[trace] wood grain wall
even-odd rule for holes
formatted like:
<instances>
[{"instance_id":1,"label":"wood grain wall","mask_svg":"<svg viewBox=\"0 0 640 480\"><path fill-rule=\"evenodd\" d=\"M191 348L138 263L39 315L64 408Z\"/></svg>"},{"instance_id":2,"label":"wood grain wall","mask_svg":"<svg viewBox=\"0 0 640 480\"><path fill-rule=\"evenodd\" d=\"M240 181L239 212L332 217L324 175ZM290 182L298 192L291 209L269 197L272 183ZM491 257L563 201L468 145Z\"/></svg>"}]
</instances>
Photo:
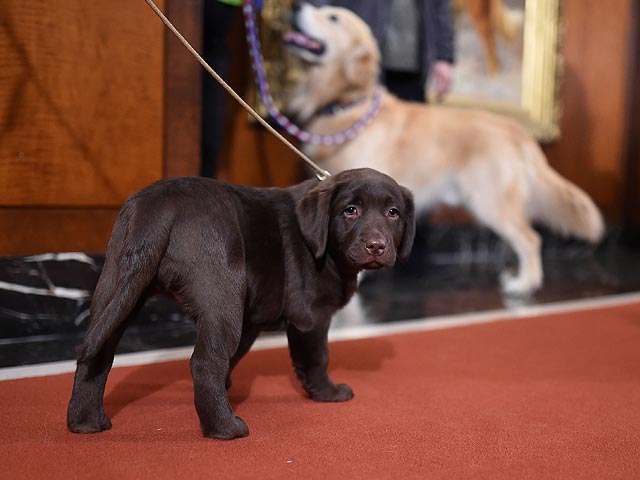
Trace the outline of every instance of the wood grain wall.
<instances>
[{"instance_id":1,"label":"wood grain wall","mask_svg":"<svg viewBox=\"0 0 640 480\"><path fill-rule=\"evenodd\" d=\"M162 176L162 98L163 52L158 40L162 38L162 25L149 16L148 8L144 2L115 1L98 3L81 1L50 2L42 0L9 0L3 2L0 54L3 64L0 91L0 115L2 119L0 151L0 204L4 206L118 206L131 191Z\"/></svg>"},{"instance_id":2,"label":"wood grain wall","mask_svg":"<svg viewBox=\"0 0 640 480\"><path fill-rule=\"evenodd\" d=\"M592 196L610 222L620 222L622 210L622 195L625 179L624 150L626 137L628 101L627 90L629 79L629 53L632 46L631 32L632 28L632 4L637 0L612 0L605 2L594 0L564 0L565 29L563 42L564 74L560 97L562 106L561 129L562 135L559 141L545 147L549 162L562 174L582 187Z\"/></svg>"},{"instance_id":3,"label":"wood grain wall","mask_svg":"<svg viewBox=\"0 0 640 480\"><path fill-rule=\"evenodd\" d=\"M104 251L118 209L128 196L142 187L165 176L196 174L199 163L199 76L200 70L152 11L143 1L116 0L109 2L22 0L2 0L0 9L0 255L77 250L92 252ZM174 21L200 47L202 0L155 0L161 9L167 9ZM171 69L165 68L168 55L176 67ZM172 89L173 95L165 95L165 89Z\"/></svg>"},{"instance_id":4,"label":"wood grain wall","mask_svg":"<svg viewBox=\"0 0 640 480\"><path fill-rule=\"evenodd\" d=\"M631 21L631 45L628 54L627 106L626 113L627 125L625 137L625 150L623 154L625 167L624 172L625 179L622 199L623 225L636 244L640 244L640 0L633 0L632 4Z\"/></svg>"}]
</instances>

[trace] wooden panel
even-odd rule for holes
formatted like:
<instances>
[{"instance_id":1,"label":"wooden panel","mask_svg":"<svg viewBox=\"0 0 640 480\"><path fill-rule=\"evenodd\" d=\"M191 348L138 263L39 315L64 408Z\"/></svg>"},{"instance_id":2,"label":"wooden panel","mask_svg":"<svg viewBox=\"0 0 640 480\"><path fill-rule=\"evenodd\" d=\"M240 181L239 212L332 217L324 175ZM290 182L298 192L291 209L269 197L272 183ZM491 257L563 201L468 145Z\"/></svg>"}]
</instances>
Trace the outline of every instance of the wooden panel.
<instances>
[{"instance_id":1,"label":"wooden panel","mask_svg":"<svg viewBox=\"0 0 640 480\"><path fill-rule=\"evenodd\" d=\"M625 98L629 41L631 0L613 0L608 2L577 0L565 0L566 26L563 45L564 65L564 77L561 89L562 109L561 129L562 137L557 143L544 147L551 164L562 174L585 189L602 209L608 221L618 221L620 216L620 195L624 174L622 163L625 122Z\"/></svg>"},{"instance_id":2,"label":"wooden panel","mask_svg":"<svg viewBox=\"0 0 640 480\"><path fill-rule=\"evenodd\" d=\"M238 184L258 186L289 186L298 182L304 178L311 178L314 174L303 171L302 162L288 148L262 127L250 120L244 110L235 109L231 116L234 123L230 133L226 139L222 155L223 161L217 176L219 179Z\"/></svg>"},{"instance_id":3,"label":"wooden panel","mask_svg":"<svg viewBox=\"0 0 640 480\"><path fill-rule=\"evenodd\" d=\"M622 197L623 203L623 219L625 226L638 232L640 225L640 87L640 38L640 0L634 0L631 18L633 31L631 35L632 43L628 56L629 72L627 90L628 105L627 110L627 124L625 156L625 186Z\"/></svg>"},{"instance_id":4,"label":"wooden panel","mask_svg":"<svg viewBox=\"0 0 640 480\"><path fill-rule=\"evenodd\" d=\"M0 79L0 205L10 206L27 205L119 205L130 193L162 176L162 152L163 26L143 1L114 0L109 2L22 0L2 0L0 8L0 58L2 62Z\"/></svg>"},{"instance_id":5,"label":"wooden panel","mask_svg":"<svg viewBox=\"0 0 640 480\"><path fill-rule=\"evenodd\" d=\"M100 253L105 252L112 227L119 209L71 209L17 208L0 209L0 223L1 227L0 244L0 255L25 255L54 252L81 251L91 253Z\"/></svg>"}]
</instances>

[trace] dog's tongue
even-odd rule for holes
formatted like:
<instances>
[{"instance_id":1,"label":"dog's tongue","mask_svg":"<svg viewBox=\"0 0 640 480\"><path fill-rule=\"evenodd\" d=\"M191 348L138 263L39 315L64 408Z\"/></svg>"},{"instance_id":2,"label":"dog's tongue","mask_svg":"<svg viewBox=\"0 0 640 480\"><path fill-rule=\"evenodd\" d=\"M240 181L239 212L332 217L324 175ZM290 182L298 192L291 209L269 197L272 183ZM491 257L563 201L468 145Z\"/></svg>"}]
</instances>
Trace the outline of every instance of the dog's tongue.
<instances>
[{"instance_id":1,"label":"dog's tongue","mask_svg":"<svg viewBox=\"0 0 640 480\"><path fill-rule=\"evenodd\" d=\"M322 45L318 42L298 31L289 31L284 34L284 41L295 44L308 49L317 50L322 48Z\"/></svg>"}]
</instances>

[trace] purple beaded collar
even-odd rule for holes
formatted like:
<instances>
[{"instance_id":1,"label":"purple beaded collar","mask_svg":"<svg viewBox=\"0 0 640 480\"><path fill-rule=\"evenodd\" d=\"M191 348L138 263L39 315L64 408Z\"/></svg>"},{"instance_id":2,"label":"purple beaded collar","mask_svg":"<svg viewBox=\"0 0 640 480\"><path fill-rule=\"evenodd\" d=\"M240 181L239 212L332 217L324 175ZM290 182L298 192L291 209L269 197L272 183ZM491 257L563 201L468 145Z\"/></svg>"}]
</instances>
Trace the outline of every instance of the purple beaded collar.
<instances>
[{"instance_id":1,"label":"purple beaded collar","mask_svg":"<svg viewBox=\"0 0 640 480\"><path fill-rule=\"evenodd\" d=\"M255 19L255 11L252 0L243 0L243 9L248 45L260 97L270 116L274 118L278 124L290 134L305 143L310 143L316 145L334 145L341 144L353 138L371 122L378 112L381 104L381 91L380 86L375 90L371 107L358 121L342 132L328 135L320 135L303 130L282 114L276 106L270 93L263 64L263 59L257 32L257 27Z\"/></svg>"}]
</instances>

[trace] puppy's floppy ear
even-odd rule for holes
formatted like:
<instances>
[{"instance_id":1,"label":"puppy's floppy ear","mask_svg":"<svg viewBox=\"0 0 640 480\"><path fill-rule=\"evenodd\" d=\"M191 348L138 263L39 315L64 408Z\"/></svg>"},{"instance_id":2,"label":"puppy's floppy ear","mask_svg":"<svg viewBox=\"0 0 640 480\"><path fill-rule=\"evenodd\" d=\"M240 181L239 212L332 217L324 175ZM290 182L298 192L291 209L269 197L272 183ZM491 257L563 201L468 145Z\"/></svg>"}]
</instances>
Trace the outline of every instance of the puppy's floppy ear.
<instances>
[{"instance_id":1,"label":"puppy's floppy ear","mask_svg":"<svg viewBox=\"0 0 640 480\"><path fill-rule=\"evenodd\" d=\"M404 187L400 187L402 192L405 205L405 210L403 219L404 221L404 229L402 238L396 254L401 261L406 261L409 257L414 242L416 226L414 201L411 191Z\"/></svg>"},{"instance_id":2,"label":"puppy's floppy ear","mask_svg":"<svg viewBox=\"0 0 640 480\"><path fill-rule=\"evenodd\" d=\"M296 207L296 213L298 224L304 240L314 256L318 260L324 256L327 246L329 226L331 201L334 187L330 184L330 180L323 180L320 184L310 190L298 203Z\"/></svg>"}]
</instances>

